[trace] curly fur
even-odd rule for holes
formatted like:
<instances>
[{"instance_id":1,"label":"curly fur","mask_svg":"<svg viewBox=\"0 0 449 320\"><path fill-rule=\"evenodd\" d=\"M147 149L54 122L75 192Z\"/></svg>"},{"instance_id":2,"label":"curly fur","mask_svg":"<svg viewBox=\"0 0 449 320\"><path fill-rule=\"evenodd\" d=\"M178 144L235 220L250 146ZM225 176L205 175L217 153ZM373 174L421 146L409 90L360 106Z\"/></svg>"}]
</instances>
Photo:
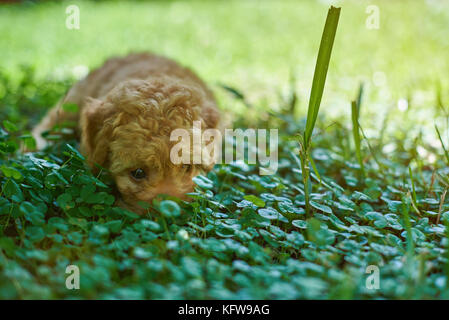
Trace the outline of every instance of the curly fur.
<instances>
[{"instance_id":1,"label":"curly fur","mask_svg":"<svg viewBox=\"0 0 449 320\"><path fill-rule=\"evenodd\" d=\"M51 110L33 132L39 147L45 145L40 133L51 128L59 121L78 120L82 152L87 158L88 163L95 169L95 163L109 169L114 178L123 200L122 205L140 212L138 201L150 201L159 194L166 194L183 198L185 193L193 189L192 177L203 171L209 171L214 163L188 166L173 164L170 160L170 150L176 142L170 141L170 133L177 128L191 129L194 121L201 121L202 128L217 128L219 120L219 115L213 95L203 82L191 71L166 58L150 54L132 54L126 57L110 59L100 68L89 74L87 78L77 83L57 106ZM73 115L63 111L60 105L71 102L80 105L80 113ZM130 176L130 172L138 168L146 169L147 177L142 181L137 181Z\"/></svg>"}]
</instances>

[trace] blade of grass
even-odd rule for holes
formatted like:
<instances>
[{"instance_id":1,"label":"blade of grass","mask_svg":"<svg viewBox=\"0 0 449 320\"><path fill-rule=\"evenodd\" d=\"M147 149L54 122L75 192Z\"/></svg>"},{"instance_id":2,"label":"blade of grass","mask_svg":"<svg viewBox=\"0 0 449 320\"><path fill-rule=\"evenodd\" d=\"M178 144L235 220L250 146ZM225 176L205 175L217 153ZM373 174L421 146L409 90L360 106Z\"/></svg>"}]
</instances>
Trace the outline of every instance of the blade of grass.
<instances>
[{"instance_id":1,"label":"blade of grass","mask_svg":"<svg viewBox=\"0 0 449 320\"><path fill-rule=\"evenodd\" d=\"M296 92L296 83L297 83L295 75L293 71L291 71L290 78L290 90L289 109L289 114L293 116L295 115L295 112L298 100Z\"/></svg>"},{"instance_id":2,"label":"blade of grass","mask_svg":"<svg viewBox=\"0 0 449 320\"><path fill-rule=\"evenodd\" d=\"M412 203L412 196L409 190L406 195L402 196L402 217L404 224L404 228L406 232L406 241L405 266L406 273L410 284L410 288L407 295L412 295L416 291L413 288L413 284L417 285L416 284L413 273L414 272L415 250L415 244L413 238L412 224L410 220L410 204L408 201L409 198Z\"/></svg>"},{"instance_id":3,"label":"blade of grass","mask_svg":"<svg viewBox=\"0 0 449 320\"><path fill-rule=\"evenodd\" d=\"M360 122L359 124L359 128L363 138L366 143L371 154L374 160L375 161L379 168L383 168L384 166L378 159L375 153L373 148L370 143L370 142L363 129L360 125Z\"/></svg>"},{"instance_id":4,"label":"blade of grass","mask_svg":"<svg viewBox=\"0 0 449 320\"><path fill-rule=\"evenodd\" d=\"M240 101L248 108L252 108L252 106L247 100L243 93L235 88L221 83L218 83L218 87L219 86L232 95L235 99Z\"/></svg>"},{"instance_id":5,"label":"blade of grass","mask_svg":"<svg viewBox=\"0 0 449 320\"><path fill-rule=\"evenodd\" d=\"M361 144L360 131L358 119L359 117L359 107L355 101L352 101L351 106L352 119L353 133L356 155L358 162L359 162L360 170L362 177L365 177L365 174L363 160L361 150Z\"/></svg>"},{"instance_id":6,"label":"blade of grass","mask_svg":"<svg viewBox=\"0 0 449 320\"><path fill-rule=\"evenodd\" d=\"M360 114L360 110L361 106L362 98L364 90L364 85L362 81L359 86L359 88L357 98L357 107L358 115Z\"/></svg>"},{"instance_id":7,"label":"blade of grass","mask_svg":"<svg viewBox=\"0 0 449 320\"><path fill-rule=\"evenodd\" d=\"M311 189L310 182L310 169L308 165L308 161L307 159L309 158L308 154L301 152L300 151L301 168L303 180L305 201L305 205L306 215L308 215L309 217L310 211L310 194L311 192L310 187Z\"/></svg>"},{"instance_id":8,"label":"blade of grass","mask_svg":"<svg viewBox=\"0 0 449 320\"><path fill-rule=\"evenodd\" d=\"M305 148L308 149L320 106L328 69L330 59L339 19L341 8L330 7L328 14L322 36L314 74L309 102L306 126L304 136Z\"/></svg>"},{"instance_id":9,"label":"blade of grass","mask_svg":"<svg viewBox=\"0 0 449 320\"><path fill-rule=\"evenodd\" d=\"M407 197L403 197L402 200L402 212L404 224L404 227L406 231L406 251L407 265L409 274L411 274L412 262L412 261L414 254L414 244L412 230L412 226L411 224L409 212L410 210L409 206L407 202ZM409 190L407 195L411 200L411 195Z\"/></svg>"},{"instance_id":10,"label":"blade of grass","mask_svg":"<svg viewBox=\"0 0 449 320\"><path fill-rule=\"evenodd\" d=\"M319 173L312 157L309 157L310 162L314 171L316 176L318 177L320 184L320 186L322 182L321 177Z\"/></svg>"},{"instance_id":11,"label":"blade of grass","mask_svg":"<svg viewBox=\"0 0 449 320\"><path fill-rule=\"evenodd\" d=\"M438 214L436 222L436 224L439 224L441 215L443 208L445 199L448 189L446 188L440 198L440 201Z\"/></svg>"},{"instance_id":12,"label":"blade of grass","mask_svg":"<svg viewBox=\"0 0 449 320\"><path fill-rule=\"evenodd\" d=\"M410 165L409 167L409 175L411 180L412 188L412 198L414 206L417 207L417 200L415 188L415 185L412 171ZM418 212L419 214L419 211Z\"/></svg>"},{"instance_id":13,"label":"blade of grass","mask_svg":"<svg viewBox=\"0 0 449 320\"><path fill-rule=\"evenodd\" d=\"M316 63L309 102L306 126L303 136L300 137L300 150L299 154L303 179L305 198L305 204L306 214L310 215L310 169L309 165L310 159L310 146L312 134L316 121L324 89L330 58L338 24L341 8L336 8L331 6L328 13L322 36Z\"/></svg>"},{"instance_id":14,"label":"blade of grass","mask_svg":"<svg viewBox=\"0 0 449 320\"><path fill-rule=\"evenodd\" d=\"M444 144L438 128L436 124L435 123L435 128L439 139L444 151L447 163L449 166L449 154Z\"/></svg>"}]
</instances>

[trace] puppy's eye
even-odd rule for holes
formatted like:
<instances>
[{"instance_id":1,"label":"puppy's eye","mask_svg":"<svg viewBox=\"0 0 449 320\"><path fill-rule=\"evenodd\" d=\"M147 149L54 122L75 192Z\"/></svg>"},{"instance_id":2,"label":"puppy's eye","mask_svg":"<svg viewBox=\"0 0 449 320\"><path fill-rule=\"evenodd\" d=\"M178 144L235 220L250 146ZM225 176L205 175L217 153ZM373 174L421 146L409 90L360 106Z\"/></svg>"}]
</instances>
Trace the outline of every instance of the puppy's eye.
<instances>
[{"instance_id":1,"label":"puppy's eye","mask_svg":"<svg viewBox=\"0 0 449 320\"><path fill-rule=\"evenodd\" d=\"M144 170L140 168L139 168L135 170L130 172L131 176L135 179L138 180L142 180L142 179L146 178L146 174Z\"/></svg>"}]
</instances>

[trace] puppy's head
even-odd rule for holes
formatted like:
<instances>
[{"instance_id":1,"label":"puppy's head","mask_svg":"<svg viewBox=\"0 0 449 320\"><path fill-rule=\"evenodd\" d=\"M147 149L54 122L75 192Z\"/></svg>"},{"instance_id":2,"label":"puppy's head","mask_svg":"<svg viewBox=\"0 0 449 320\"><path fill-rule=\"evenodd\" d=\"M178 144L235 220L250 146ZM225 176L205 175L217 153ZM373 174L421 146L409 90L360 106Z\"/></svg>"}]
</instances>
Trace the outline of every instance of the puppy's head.
<instances>
[{"instance_id":1,"label":"puppy's head","mask_svg":"<svg viewBox=\"0 0 449 320\"><path fill-rule=\"evenodd\" d=\"M123 83L116 87L102 100L88 99L81 114L81 149L86 156L90 165L98 164L109 169L127 206L139 212L138 201L149 202L160 193L185 199L185 193L193 190L192 178L202 172L210 170L214 164L212 160L196 164L172 161L171 153L172 147L180 142L170 140L171 133L176 129L184 129L191 133L194 121L199 121L204 129L217 127L218 115L213 102L205 95L203 90L195 85L168 77L156 80L131 80Z\"/></svg>"}]
</instances>

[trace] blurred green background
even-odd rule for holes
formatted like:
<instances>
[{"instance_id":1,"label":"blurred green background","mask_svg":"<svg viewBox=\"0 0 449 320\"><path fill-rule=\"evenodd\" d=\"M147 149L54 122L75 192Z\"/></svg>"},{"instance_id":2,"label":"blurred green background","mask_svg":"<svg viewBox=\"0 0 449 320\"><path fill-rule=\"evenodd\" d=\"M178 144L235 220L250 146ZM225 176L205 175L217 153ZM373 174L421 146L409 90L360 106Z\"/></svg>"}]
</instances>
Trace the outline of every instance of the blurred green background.
<instances>
[{"instance_id":1,"label":"blurred green background","mask_svg":"<svg viewBox=\"0 0 449 320\"><path fill-rule=\"evenodd\" d=\"M449 140L449 102L449 1L436 0L308 1L244 1L99 1L27 2L0 5L0 120L6 130L0 129L0 249L0 298L189 298L237 299L246 298L317 298L447 298L447 231L439 221L448 221L449 210L447 202L449 152L446 158L433 126L437 122L445 142ZM54 134L55 145L33 158L16 153L22 140L28 140L27 131L49 107L59 99L72 82L111 56L146 50L169 56L194 69L215 90L225 115L235 113L234 126L280 127L280 169L277 175L261 177L241 164L220 166L209 174L211 179L186 209L187 214L167 228L166 213L141 219L112 209L113 190L110 184L101 186L72 149L65 149L67 141ZM315 159L324 184L316 177L312 184L316 212L313 219L299 219L287 225L275 208L300 215L304 191L297 162L298 143L291 138L302 129L320 40L328 9L331 4L342 7L330 68L313 143ZM361 146L368 178L361 179L352 142L350 101L355 98L361 81L365 84L360 122L368 137ZM81 295L67 291L61 280L68 263L79 263L83 271ZM382 291L367 291L364 266L375 263L382 266ZM80 30L66 29L66 8L74 3L80 8ZM299 102L294 119L286 110L292 91L290 77L296 77L294 88ZM253 108L247 108L217 84L225 84L242 92ZM366 28L373 14L369 8L379 9L379 29ZM417 208L413 212L407 194L411 189ZM257 212L247 195L263 202ZM268 119L266 111L281 110ZM211 185L216 193L210 202Z\"/></svg>"},{"instance_id":2,"label":"blurred green background","mask_svg":"<svg viewBox=\"0 0 449 320\"><path fill-rule=\"evenodd\" d=\"M417 120L423 122L432 115L428 112L435 104L436 88L441 87L444 95L448 88L449 58L449 2L441 0L391 1L387 0L357 1L264 1L83 1L35 2L0 6L0 68L8 70L13 76L20 64L34 65L39 77L56 79L82 75L87 69L98 66L108 57L138 51L148 50L171 57L192 68L212 86L222 83L238 88L252 101L264 101L264 107L272 108L279 94L288 89L290 73L297 77L296 87L299 97L301 116L305 114L321 34L329 5L342 6L342 12L321 110L327 116L349 114L349 102L355 95L360 81L365 81L367 105L362 111L362 123L370 120L382 119L381 113L396 107L399 99L408 99L409 104L418 107ZM66 29L66 7L74 3L80 7L80 30ZM373 5L379 8L379 29L366 28L367 8ZM224 110L228 107L224 91L216 90Z\"/></svg>"}]
</instances>

